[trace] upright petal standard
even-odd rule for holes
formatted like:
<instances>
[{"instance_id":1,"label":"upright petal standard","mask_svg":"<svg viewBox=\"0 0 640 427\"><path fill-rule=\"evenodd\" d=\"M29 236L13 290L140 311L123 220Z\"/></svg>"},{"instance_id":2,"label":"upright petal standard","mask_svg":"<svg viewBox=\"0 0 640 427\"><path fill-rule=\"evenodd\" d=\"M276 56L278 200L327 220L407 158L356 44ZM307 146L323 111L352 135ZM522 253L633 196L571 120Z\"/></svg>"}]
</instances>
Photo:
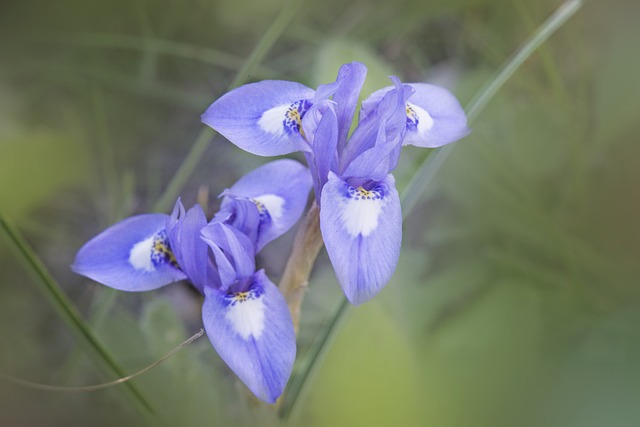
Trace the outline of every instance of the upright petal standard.
<instances>
[{"instance_id":1,"label":"upright petal standard","mask_svg":"<svg viewBox=\"0 0 640 427\"><path fill-rule=\"evenodd\" d=\"M225 193L222 209L209 224L199 204L186 211L179 199L171 215L157 214L138 215L121 221L95 237L81 248L72 267L77 272L116 289L131 291L152 290L179 280L188 280L204 297L203 320L209 339L220 356L247 386L262 400L272 403L281 395L292 371L296 350L294 329L286 302L276 286L268 279L263 270L255 271L255 254L265 245L288 230L300 217L307 202L311 181L307 168L292 160L281 160L264 165L242 178Z\"/></svg>"},{"instance_id":2,"label":"upright petal standard","mask_svg":"<svg viewBox=\"0 0 640 427\"><path fill-rule=\"evenodd\" d=\"M322 85L315 91L292 82L270 81L250 84L234 90L215 101L203 116L203 121L227 137L234 144L252 153L263 155L277 155L297 150L303 151L310 169L320 210L320 226L325 245L339 282L347 298L354 304L365 302L378 293L391 277L397 265L401 241L402 216L394 178L391 174L398 164L402 147L406 145L434 148L456 141L469 133L465 113L455 97L446 89L423 83L404 84L395 76L389 77L394 85L375 92L362 102L357 126L349 137L358 97L366 75L366 66L353 62L341 66L334 82ZM244 114L238 106L251 104L250 114Z\"/></svg>"}]
</instances>

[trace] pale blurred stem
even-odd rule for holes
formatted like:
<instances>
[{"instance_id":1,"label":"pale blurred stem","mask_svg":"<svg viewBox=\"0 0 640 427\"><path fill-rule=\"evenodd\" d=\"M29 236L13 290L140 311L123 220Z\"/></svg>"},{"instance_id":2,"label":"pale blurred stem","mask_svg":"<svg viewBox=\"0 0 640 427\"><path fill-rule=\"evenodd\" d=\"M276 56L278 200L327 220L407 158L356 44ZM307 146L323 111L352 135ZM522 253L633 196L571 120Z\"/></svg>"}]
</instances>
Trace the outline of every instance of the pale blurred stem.
<instances>
[{"instance_id":1,"label":"pale blurred stem","mask_svg":"<svg viewBox=\"0 0 640 427\"><path fill-rule=\"evenodd\" d=\"M299 228L295 237L292 252L287 262L279 287L287 302L289 310L291 314L296 335L298 334L301 308L305 293L309 282L309 278L316 259L324 244L320 230L319 207L315 201L314 201Z\"/></svg>"}]
</instances>

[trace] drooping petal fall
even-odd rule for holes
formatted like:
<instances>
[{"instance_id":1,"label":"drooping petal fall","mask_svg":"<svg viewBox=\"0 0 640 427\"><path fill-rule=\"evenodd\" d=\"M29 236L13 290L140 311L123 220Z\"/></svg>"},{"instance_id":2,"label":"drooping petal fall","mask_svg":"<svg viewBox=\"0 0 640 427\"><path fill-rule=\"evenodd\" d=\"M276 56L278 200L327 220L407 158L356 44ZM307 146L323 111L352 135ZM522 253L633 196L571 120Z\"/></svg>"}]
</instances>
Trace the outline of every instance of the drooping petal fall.
<instances>
[{"instance_id":1,"label":"drooping petal fall","mask_svg":"<svg viewBox=\"0 0 640 427\"><path fill-rule=\"evenodd\" d=\"M169 216L162 214L145 214L128 218L110 227L86 243L79 251L71 268L75 272L112 288L125 291L142 291L153 290L176 281L187 279L186 275L180 269L171 248L165 229Z\"/></svg>"},{"instance_id":2,"label":"drooping petal fall","mask_svg":"<svg viewBox=\"0 0 640 427\"><path fill-rule=\"evenodd\" d=\"M459 140L469 133L465 112L453 94L442 87L421 83L407 84L414 89L415 93L406 101L406 133L402 145L414 145L420 147L435 148ZM361 118L369 115L392 87L388 87L375 92L362 103Z\"/></svg>"},{"instance_id":3,"label":"drooping petal fall","mask_svg":"<svg viewBox=\"0 0 640 427\"><path fill-rule=\"evenodd\" d=\"M261 269L252 277L248 287L241 291L230 288L225 293L212 288L205 289L205 299L202 311L204 325L209 339L220 356L232 370L257 397L272 405L282 393L291 373L296 352L295 334L285 299Z\"/></svg>"},{"instance_id":4,"label":"drooping petal fall","mask_svg":"<svg viewBox=\"0 0 640 427\"><path fill-rule=\"evenodd\" d=\"M244 85L227 93L214 102L201 117L203 122L217 131L237 146L253 154L264 156L272 156L283 155L303 149L305 143L300 131L302 118L310 107L315 91L305 86L294 82L271 80Z\"/></svg>"},{"instance_id":5,"label":"drooping petal fall","mask_svg":"<svg viewBox=\"0 0 640 427\"><path fill-rule=\"evenodd\" d=\"M323 189L321 200L320 225L326 248L340 284L348 300L353 304L358 304L368 301L382 289L394 273L399 258L402 234L402 220L399 197L395 187L395 181L392 175L388 175L384 181L372 182L364 186L353 186L331 172L329 180Z\"/></svg>"}]
</instances>

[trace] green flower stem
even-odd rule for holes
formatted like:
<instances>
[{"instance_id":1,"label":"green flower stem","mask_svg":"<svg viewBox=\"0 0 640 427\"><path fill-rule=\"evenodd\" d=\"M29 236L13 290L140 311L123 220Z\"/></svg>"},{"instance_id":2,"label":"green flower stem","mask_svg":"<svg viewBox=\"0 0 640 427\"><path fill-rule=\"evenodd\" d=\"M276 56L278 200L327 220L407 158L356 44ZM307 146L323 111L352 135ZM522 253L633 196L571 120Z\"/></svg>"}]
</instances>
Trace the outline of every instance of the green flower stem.
<instances>
[{"instance_id":1,"label":"green flower stem","mask_svg":"<svg viewBox=\"0 0 640 427\"><path fill-rule=\"evenodd\" d=\"M195 61L231 70L238 70L242 68L246 61L235 55L204 46L164 39L148 35L143 37L132 35L101 33L79 33L72 36L47 32L45 33L33 33L25 37L26 41L41 44L56 44L81 48L85 47L92 49L100 48L147 52ZM265 78L276 75L275 70L260 66L253 71L258 75Z\"/></svg>"},{"instance_id":2,"label":"green flower stem","mask_svg":"<svg viewBox=\"0 0 640 427\"><path fill-rule=\"evenodd\" d=\"M53 307L77 338L80 344L92 353L100 363L101 368L109 375L117 378L126 377L126 373L96 335L90 325L86 322L73 303L64 292L22 235L4 216L0 215L0 230L11 248L25 267L35 278L34 282ZM121 388L135 403L140 412L148 421L152 421L153 408L140 391L132 382L126 382Z\"/></svg>"},{"instance_id":3,"label":"green flower stem","mask_svg":"<svg viewBox=\"0 0 640 427\"><path fill-rule=\"evenodd\" d=\"M553 15L542 24L525 44L500 68L496 74L477 94L469 103L465 109L469 123L473 122L479 114L505 83L534 52L543 43L572 16L578 11L583 4L583 0L569 0L560 6ZM279 415L283 418L289 418L295 409L297 401L301 401L300 397L313 372L330 346L345 318L351 306L347 300L343 298L329 321L310 350L306 359L292 377L279 406ZM409 215L439 169L453 150L454 145L448 145L436 150L425 160L419 168L411 181L401 194L403 218ZM300 283L307 282L313 262L310 266L302 266L296 274ZM295 250L309 250L310 255L315 248L303 246L295 246L291 258L305 258L304 255L296 254ZM297 235L303 235L307 233L302 226ZM309 222L310 227L315 226Z\"/></svg>"},{"instance_id":4,"label":"green flower stem","mask_svg":"<svg viewBox=\"0 0 640 427\"><path fill-rule=\"evenodd\" d=\"M536 31L524 44L498 71L493 78L483 86L466 106L466 110L469 123L472 123L487 104L527 59L558 29L583 6L583 0L569 0L560 6ZM405 217L409 214L430 183L437 172L456 146L451 144L434 151L420 166L407 186L401 194L403 213Z\"/></svg>"},{"instance_id":5,"label":"green flower stem","mask_svg":"<svg viewBox=\"0 0 640 427\"><path fill-rule=\"evenodd\" d=\"M284 31L297 11L301 0L290 0L283 7L280 13L260 39L253 50L228 87L230 90L244 83L250 78L253 71L263 60ZM163 193L153 207L154 211L163 212L168 211L180 192L197 166L215 133L211 128L205 127L197 137L186 157Z\"/></svg>"}]
</instances>

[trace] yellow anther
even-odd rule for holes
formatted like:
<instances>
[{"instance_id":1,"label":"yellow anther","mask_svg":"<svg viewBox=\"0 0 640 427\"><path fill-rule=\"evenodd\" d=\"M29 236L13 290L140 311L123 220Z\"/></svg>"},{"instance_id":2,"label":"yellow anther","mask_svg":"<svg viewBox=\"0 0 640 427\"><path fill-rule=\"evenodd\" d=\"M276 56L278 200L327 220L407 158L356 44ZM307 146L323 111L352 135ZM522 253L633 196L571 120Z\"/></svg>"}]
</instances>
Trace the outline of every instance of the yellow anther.
<instances>
[{"instance_id":1,"label":"yellow anther","mask_svg":"<svg viewBox=\"0 0 640 427\"><path fill-rule=\"evenodd\" d=\"M250 295L250 292L236 292L234 296L235 301L240 302L244 302L248 300Z\"/></svg>"}]
</instances>

